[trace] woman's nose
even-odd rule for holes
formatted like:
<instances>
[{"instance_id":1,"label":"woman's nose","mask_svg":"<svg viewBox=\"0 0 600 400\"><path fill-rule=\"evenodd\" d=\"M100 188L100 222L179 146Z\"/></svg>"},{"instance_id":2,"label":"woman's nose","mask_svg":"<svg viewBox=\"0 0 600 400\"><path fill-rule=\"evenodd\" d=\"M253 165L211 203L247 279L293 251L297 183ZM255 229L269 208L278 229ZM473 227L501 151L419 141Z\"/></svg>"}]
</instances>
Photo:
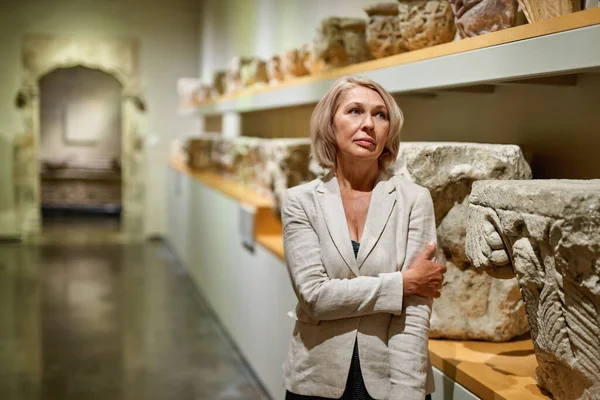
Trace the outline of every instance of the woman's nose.
<instances>
[{"instance_id":1,"label":"woman's nose","mask_svg":"<svg viewBox=\"0 0 600 400\"><path fill-rule=\"evenodd\" d=\"M363 121L363 129L368 130L372 130L374 127L374 123L372 118L370 114L365 114L365 118Z\"/></svg>"}]
</instances>

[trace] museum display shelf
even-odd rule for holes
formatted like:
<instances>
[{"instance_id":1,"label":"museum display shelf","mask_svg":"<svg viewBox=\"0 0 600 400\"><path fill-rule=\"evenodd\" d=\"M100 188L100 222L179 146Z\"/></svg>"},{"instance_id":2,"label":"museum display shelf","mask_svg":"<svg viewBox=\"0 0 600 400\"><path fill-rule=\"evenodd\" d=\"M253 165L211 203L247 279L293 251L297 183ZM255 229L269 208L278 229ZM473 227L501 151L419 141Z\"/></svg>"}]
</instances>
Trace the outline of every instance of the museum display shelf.
<instances>
[{"instance_id":1,"label":"museum display shelf","mask_svg":"<svg viewBox=\"0 0 600 400\"><path fill-rule=\"evenodd\" d=\"M234 94L221 96L195 107L180 110L182 114L211 115L232 112L245 112L315 103L324 95L335 79L343 75L359 74L376 81L395 94L442 89L475 86L492 83L505 83L539 77L570 74L597 69L600 65L600 52L596 51L600 38L600 8L593 8L559 17L470 38L348 66L322 73L288 80L280 84L248 88Z\"/></svg>"},{"instance_id":2,"label":"museum display shelf","mask_svg":"<svg viewBox=\"0 0 600 400\"><path fill-rule=\"evenodd\" d=\"M527 337L509 342L497 343L478 341L431 340L429 345L431 361L434 367L481 399L507 400L514 399L549 399L537 386L534 375L537 364L531 339ZM282 229L281 224L273 212L273 204L270 198L259 195L235 181L208 171L198 172L189 168L181 158L173 158L169 165L175 172L185 174L198 183L222 194L241 204L250 205L256 208L255 217L255 241L278 259L280 263L284 264ZM444 386L436 390L445 391Z\"/></svg>"}]
</instances>

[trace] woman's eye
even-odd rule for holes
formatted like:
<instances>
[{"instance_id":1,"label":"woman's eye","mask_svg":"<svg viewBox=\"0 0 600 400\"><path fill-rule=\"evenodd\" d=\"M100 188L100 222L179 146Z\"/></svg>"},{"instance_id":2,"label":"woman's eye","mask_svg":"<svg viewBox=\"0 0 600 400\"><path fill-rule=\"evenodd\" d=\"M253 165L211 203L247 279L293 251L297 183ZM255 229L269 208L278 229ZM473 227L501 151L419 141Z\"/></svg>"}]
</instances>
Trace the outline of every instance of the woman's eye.
<instances>
[{"instance_id":1,"label":"woman's eye","mask_svg":"<svg viewBox=\"0 0 600 400\"><path fill-rule=\"evenodd\" d=\"M380 112L376 115L380 118L383 119L387 119L387 115L383 112Z\"/></svg>"},{"instance_id":2,"label":"woman's eye","mask_svg":"<svg viewBox=\"0 0 600 400\"><path fill-rule=\"evenodd\" d=\"M356 108L354 108L350 110L349 113L352 114L359 114L359 110Z\"/></svg>"}]
</instances>

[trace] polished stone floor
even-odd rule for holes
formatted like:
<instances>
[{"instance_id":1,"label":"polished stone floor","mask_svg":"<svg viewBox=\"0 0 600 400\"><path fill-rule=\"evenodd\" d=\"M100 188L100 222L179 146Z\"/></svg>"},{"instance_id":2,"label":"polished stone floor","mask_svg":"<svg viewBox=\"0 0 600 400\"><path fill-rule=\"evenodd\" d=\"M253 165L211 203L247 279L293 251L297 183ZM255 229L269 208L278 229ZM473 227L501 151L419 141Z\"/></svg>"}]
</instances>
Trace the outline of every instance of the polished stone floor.
<instances>
[{"instance_id":1,"label":"polished stone floor","mask_svg":"<svg viewBox=\"0 0 600 400\"><path fill-rule=\"evenodd\" d=\"M131 244L119 243L117 220L64 220L45 221L43 241L35 246L0 242L0 400L93 400L108 400L269 399L239 354L227 339L206 305L170 251L159 241Z\"/></svg>"}]
</instances>

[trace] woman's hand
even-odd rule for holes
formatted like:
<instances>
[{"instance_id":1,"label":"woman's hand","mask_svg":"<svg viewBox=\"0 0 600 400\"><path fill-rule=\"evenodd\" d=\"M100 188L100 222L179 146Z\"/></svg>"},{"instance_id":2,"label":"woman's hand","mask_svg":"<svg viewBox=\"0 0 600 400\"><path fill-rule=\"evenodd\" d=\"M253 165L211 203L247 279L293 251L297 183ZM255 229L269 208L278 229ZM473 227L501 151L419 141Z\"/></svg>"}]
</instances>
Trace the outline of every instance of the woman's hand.
<instances>
[{"instance_id":1,"label":"woman's hand","mask_svg":"<svg viewBox=\"0 0 600 400\"><path fill-rule=\"evenodd\" d=\"M407 270L402 271L403 281L403 287L404 295L417 295L429 298L439 298L441 288L444 278L443 274L447 271L445 266L431 261L436 251L436 245L431 243L419 254L409 266Z\"/></svg>"}]
</instances>

